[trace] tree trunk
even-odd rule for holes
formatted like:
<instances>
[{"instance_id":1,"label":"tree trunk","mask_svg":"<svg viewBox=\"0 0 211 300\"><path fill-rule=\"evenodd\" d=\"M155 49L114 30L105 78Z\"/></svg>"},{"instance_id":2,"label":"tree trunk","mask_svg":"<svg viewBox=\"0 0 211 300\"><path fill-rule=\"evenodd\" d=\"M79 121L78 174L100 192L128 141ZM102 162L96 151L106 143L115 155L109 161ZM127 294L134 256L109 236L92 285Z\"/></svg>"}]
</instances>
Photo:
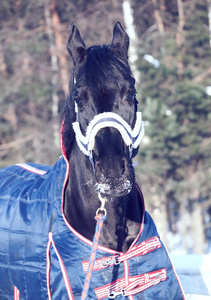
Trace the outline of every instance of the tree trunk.
<instances>
[{"instance_id":1,"label":"tree trunk","mask_svg":"<svg viewBox=\"0 0 211 300\"><path fill-rule=\"evenodd\" d=\"M186 255L189 251L190 245L189 246L188 235L188 212L186 208L185 201L184 199L181 199L180 205L181 223L181 227L182 239L183 247L185 251Z\"/></svg>"},{"instance_id":2,"label":"tree trunk","mask_svg":"<svg viewBox=\"0 0 211 300\"><path fill-rule=\"evenodd\" d=\"M61 30L61 24L56 5L56 1L55 0L51 0L51 14L52 26L54 34L55 39L56 55L58 57L59 67L60 76L63 90L66 95L68 92L68 87L69 75L67 58L65 54L66 52L66 43L63 38Z\"/></svg>"},{"instance_id":3,"label":"tree trunk","mask_svg":"<svg viewBox=\"0 0 211 300\"><path fill-rule=\"evenodd\" d=\"M2 48L2 44L0 42L0 73L4 76L8 75L7 74L7 68L4 57L4 53Z\"/></svg>"},{"instance_id":4,"label":"tree trunk","mask_svg":"<svg viewBox=\"0 0 211 300\"><path fill-rule=\"evenodd\" d=\"M157 0L152 0L154 7L154 16L157 24L158 30L161 35L164 35L165 34L165 30L162 18L160 12L159 8L158 10L158 5Z\"/></svg>"},{"instance_id":5,"label":"tree trunk","mask_svg":"<svg viewBox=\"0 0 211 300\"><path fill-rule=\"evenodd\" d=\"M153 205L155 208L153 214L153 218L157 227L159 234L164 243L166 244L167 248L169 248L168 243L169 242L168 239L167 235L168 231L168 221L167 206L167 202L168 200L166 186L167 188L167 179L165 178L166 179L162 179L162 181L158 181L159 191L159 196L155 194L154 196L153 194Z\"/></svg>"},{"instance_id":6,"label":"tree trunk","mask_svg":"<svg viewBox=\"0 0 211 300\"><path fill-rule=\"evenodd\" d=\"M49 47L51 59L52 77L51 81L52 89L51 98L52 96L52 111L53 127L54 139L54 143L56 147L59 147L59 136L58 119L57 121L58 113L59 99L57 94L58 76L58 61L56 53L56 48L54 38L54 34L52 24L51 14L50 7L50 0L46 0L45 3L45 19L47 27L47 32L49 40Z\"/></svg>"},{"instance_id":7,"label":"tree trunk","mask_svg":"<svg viewBox=\"0 0 211 300\"><path fill-rule=\"evenodd\" d=\"M202 186L201 185L202 180L201 175L202 171L201 167L200 162L192 162L192 163L187 169L187 181L188 197L190 200L190 219L191 221L190 226L192 241L192 248L194 253L197 254L203 254L205 249L204 250L205 244L205 231L202 212L203 208L202 204L200 203ZM193 169L197 166L197 172Z\"/></svg>"},{"instance_id":8,"label":"tree trunk","mask_svg":"<svg viewBox=\"0 0 211 300\"><path fill-rule=\"evenodd\" d=\"M209 28L210 40L210 48L211 46L211 0L207 0L208 8L208 24Z\"/></svg>"},{"instance_id":9,"label":"tree trunk","mask_svg":"<svg viewBox=\"0 0 211 300\"><path fill-rule=\"evenodd\" d=\"M138 38L137 37L135 28L134 23L133 15L133 11L131 7L130 2L129 0L125 0L122 5L123 9L124 23L125 21L126 30L130 39L129 58L130 63L131 61L131 68L135 78L138 83L140 83L140 74L136 67L136 63L138 59L137 48L137 42Z\"/></svg>"},{"instance_id":10,"label":"tree trunk","mask_svg":"<svg viewBox=\"0 0 211 300\"><path fill-rule=\"evenodd\" d=\"M161 237L162 240L168 248L167 230L168 226L167 221L167 214L166 209L165 200L161 199L160 198L158 195L154 194L152 197L153 206L155 207L152 212L152 216L157 228L158 232ZM166 195L163 195L163 199L165 196Z\"/></svg>"},{"instance_id":11,"label":"tree trunk","mask_svg":"<svg viewBox=\"0 0 211 300\"><path fill-rule=\"evenodd\" d=\"M193 206L193 209L191 215L191 230L193 242L193 252L196 254L203 254L205 249L204 250L205 241L204 228L203 224L202 211L201 204L197 201L196 201Z\"/></svg>"},{"instance_id":12,"label":"tree trunk","mask_svg":"<svg viewBox=\"0 0 211 300\"><path fill-rule=\"evenodd\" d=\"M184 42L185 44L184 31L185 20L184 15L183 4L182 0L177 0L178 10L179 17L178 22L178 26L176 36L176 43L178 51L177 57L178 71L178 78L181 82L183 79L184 69L183 58L185 51Z\"/></svg>"},{"instance_id":13,"label":"tree trunk","mask_svg":"<svg viewBox=\"0 0 211 300\"><path fill-rule=\"evenodd\" d=\"M161 39L161 47L160 49L162 54L165 67L169 68L168 67L169 65L168 56L166 55L165 42L165 28L161 13L160 12L162 11L164 13L166 9L165 5L165 1L163 0L160 3L160 7L157 0L152 0L152 1L154 8L154 16L155 20L158 30L158 31L160 35L159 39Z\"/></svg>"}]
</instances>

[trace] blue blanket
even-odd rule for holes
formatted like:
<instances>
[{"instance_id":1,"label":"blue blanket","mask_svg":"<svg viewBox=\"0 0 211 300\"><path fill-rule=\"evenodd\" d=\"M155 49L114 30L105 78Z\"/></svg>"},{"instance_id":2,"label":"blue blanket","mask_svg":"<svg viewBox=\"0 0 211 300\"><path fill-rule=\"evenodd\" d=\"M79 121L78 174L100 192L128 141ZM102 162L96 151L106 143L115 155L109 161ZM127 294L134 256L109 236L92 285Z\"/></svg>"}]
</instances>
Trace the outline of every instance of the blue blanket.
<instances>
[{"instance_id":1,"label":"blue blanket","mask_svg":"<svg viewBox=\"0 0 211 300\"><path fill-rule=\"evenodd\" d=\"M26 300L53 299L80 299L85 278L92 242L82 236L69 225L63 213L63 195L67 177L67 160L62 156L53 167L35 164L21 164L5 168L0 171L0 236L1 240L0 247L0 299L22 299ZM94 270L89 293L89 299L115 299L176 300L185 299L176 275L164 246L159 237L151 216L145 211L138 236L126 254L121 253L100 246ZM143 197L137 186L137 192L143 206Z\"/></svg>"}]
</instances>

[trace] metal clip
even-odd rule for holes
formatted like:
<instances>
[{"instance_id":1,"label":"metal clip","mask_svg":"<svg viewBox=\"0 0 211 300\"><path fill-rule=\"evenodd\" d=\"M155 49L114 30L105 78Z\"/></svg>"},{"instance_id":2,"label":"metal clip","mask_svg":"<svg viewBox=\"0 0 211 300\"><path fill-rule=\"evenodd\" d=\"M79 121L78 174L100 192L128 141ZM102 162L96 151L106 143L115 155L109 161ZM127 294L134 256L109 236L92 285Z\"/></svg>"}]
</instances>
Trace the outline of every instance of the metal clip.
<instances>
[{"instance_id":1,"label":"metal clip","mask_svg":"<svg viewBox=\"0 0 211 300\"><path fill-rule=\"evenodd\" d=\"M121 263L122 262L118 261L118 259L119 255L117 255L113 258L114 264L115 265L117 265Z\"/></svg>"},{"instance_id":2,"label":"metal clip","mask_svg":"<svg viewBox=\"0 0 211 300\"><path fill-rule=\"evenodd\" d=\"M125 296L125 293L124 289L120 289L122 290L118 292L112 291L110 292L108 296L109 299L114 299L119 295Z\"/></svg>"},{"instance_id":3,"label":"metal clip","mask_svg":"<svg viewBox=\"0 0 211 300\"><path fill-rule=\"evenodd\" d=\"M115 255L117 256L109 258L106 260L101 262L101 267L105 267L105 268L111 265L117 265L121 263L122 262L118 261L118 259L119 255Z\"/></svg>"},{"instance_id":4,"label":"metal clip","mask_svg":"<svg viewBox=\"0 0 211 300\"><path fill-rule=\"evenodd\" d=\"M150 251L151 249L151 251L155 249L156 249L157 245L156 246L156 241L149 240L151 241L147 241L146 244L148 250Z\"/></svg>"},{"instance_id":5,"label":"metal clip","mask_svg":"<svg viewBox=\"0 0 211 300\"><path fill-rule=\"evenodd\" d=\"M117 297L115 296L121 295L121 291L119 292L112 291L111 293L110 291L110 294L108 296L109 299L114 299Z\"/></svg>"},{"instance_id":6,"label":"metal clip","mask_svg":"<svg viewBox=\"0 0 211 300\"><path fill-rule=\"evenodd\" d=\"M162 279L160 274L159 274L155 276L153 280L153 285L156 285L160 283Z\"/></svg>"},{"instance_id":7,"label":"metal clip","mask_svg":"<svg viewBox=\"0 0 211 300\"><path fill-rule=\"evenodd\" d=\"M105 208L105 203L107 202L107 198L106 197L102 197L99 191L98 196L98 197L101 202L101 207L97 209L96 214L97 216L99 212L99 211L103 212L103 213L106 217L107 213L107 210Z\"/></svg>"},{"instance_id":8,"label":"metal clip","mask_svg":"<svg viewBox=\"0 0 211 300\"><path fill-rule=\"evenodd\" d=\"M104 268L108 267L111 263L112 262L108 259L106 260L101 262L101 267L105 267Z\"/></svg>"}]
</instances>

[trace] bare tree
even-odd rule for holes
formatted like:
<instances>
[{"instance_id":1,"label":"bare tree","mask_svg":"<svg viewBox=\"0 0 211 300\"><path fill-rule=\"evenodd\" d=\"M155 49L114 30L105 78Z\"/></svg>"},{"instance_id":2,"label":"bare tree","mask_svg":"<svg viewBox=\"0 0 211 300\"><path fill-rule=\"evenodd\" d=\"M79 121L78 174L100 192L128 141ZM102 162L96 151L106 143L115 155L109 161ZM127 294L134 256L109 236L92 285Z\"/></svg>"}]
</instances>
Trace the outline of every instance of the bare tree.
<instances>
[{"instance_id":1,"label":"bare tree","mask_svg":"<svg viewBox=\"0 0 211 300\"><path fill-rule=\"evenodd\" d=\"M178 14L179 14L177 31L176 36L176 42L178 50L177 60L178 68L178 77L180 81L183 80L184 67L183 62L183 58L185 50L184 43L185 43L184 30L185 21L184 14L183 4L182 0L177 0L178 10Z\"/></svg>"},{"instance_id":2,"label":"bare tree","mask_svg":"<svg viewBox=\"0 0 211 300\"><path fill-rule=\"evenodd\" d=\"M123 14L126 27L126 30L128 34L130 39L130 43L129 54L131 64L131 68L135 77L137 82L139 83L140 81L140 74L137 69L136 66L136 61L138 60L137 49L137 37L134 22L133 15L133 11L129 0L125 0L122 5L123 9Z\"/></svg>"},{"instance_id":3,"label":"bare tree","mask_svg":"<svg viewBox=\"0 0 211 300\"><path fill-rule=\"evenodd\" d=\"M68 90L68 79L69 74L67 66L68 66L67 60L67 56L65 54L65 46L66 42L64 40L62 33L62 29L61 22L59 16L57 7L56 0L51 0L50 4L51 12L51 17L52 27L54 35L55 45L55 51L56 55L58 58L59 70L61 81L62 87L65 94L67 94Z\"/></svg>"},{"instance_id":4,"label":"bare tree","mask_svg":"<svg viewBox=\"0 0 211 300\"><path fill-rule=\"evenodd\" d=\"M54 38L53 25L50 6L51 2L50 1L52 0L46 0L45 3L45 17L47 28L47 32L49 40L49 46L51 59L52 75L51 83L52 85L52 112L53 120L56 120L58 116L58 112L59 100L57 93L58 75L59 66L58 65L58 59L56 53L56 47ZM53 126L54 134L54 142L57 147L60 145L58 145L59 137L59 129L56 121L55 121Z\"/></svg>"},{"instance_id":5,"label":"bare tree","mask_svg":"<svg viewBox=\"0 0 211 300\"><path fill-rule=\"evenodd\" d=\"M211 0L207 0L208 10L208 23L209 21L208 25L209 23L209 27L210 41L210 48L211 46Z\"/></svg>"},{"instance_id":6,"label":"bare tree","mask_svg":"<svg viewBox=\"0 0 211 300\"><path fill-rule=\"evenodd\" d=\"M163 21L161 16L160 11L158 8L158 4L157 0L152 0L154 7L154 16L157 24L158 30L161 35L164 35L165 34L165 30ZM163 1L161 2L162 6L164 5Z\"/></svg>"}]
</instances>

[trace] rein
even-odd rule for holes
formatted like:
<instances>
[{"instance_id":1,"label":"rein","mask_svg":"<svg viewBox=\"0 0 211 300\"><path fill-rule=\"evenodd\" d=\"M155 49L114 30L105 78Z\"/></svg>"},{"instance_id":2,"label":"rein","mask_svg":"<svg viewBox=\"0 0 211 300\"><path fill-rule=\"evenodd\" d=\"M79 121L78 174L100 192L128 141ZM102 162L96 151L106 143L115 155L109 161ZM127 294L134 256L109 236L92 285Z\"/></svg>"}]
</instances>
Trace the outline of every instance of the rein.
<instances>
[{"instance_id":1,"label":"rein","mask_svg":"<svg viewBox=\"0 0 211 300\"><path fill-rule=\"evenodd\" d=\"M98 250L99 241L101 232L102 230L103 224L106 219L107 212L105 208L105 204L107 201L107 199L102 197L100 193L98 193L99 200L101 201L101 207L97 209L95 219L97 221L96 225L95 232L92 245L91 251L88 268L87 273L84 284L83 292L82 293L81 300L85 300L88 299L88 294L90 286L92 275L96 258ZM102 213L99 212L101 211Z\"/></svg>"}]
</instances>

